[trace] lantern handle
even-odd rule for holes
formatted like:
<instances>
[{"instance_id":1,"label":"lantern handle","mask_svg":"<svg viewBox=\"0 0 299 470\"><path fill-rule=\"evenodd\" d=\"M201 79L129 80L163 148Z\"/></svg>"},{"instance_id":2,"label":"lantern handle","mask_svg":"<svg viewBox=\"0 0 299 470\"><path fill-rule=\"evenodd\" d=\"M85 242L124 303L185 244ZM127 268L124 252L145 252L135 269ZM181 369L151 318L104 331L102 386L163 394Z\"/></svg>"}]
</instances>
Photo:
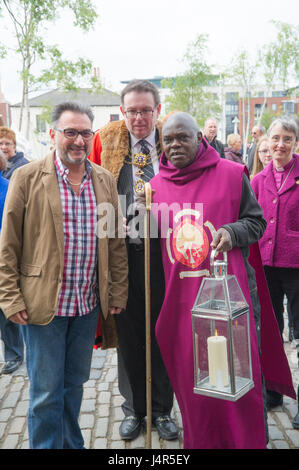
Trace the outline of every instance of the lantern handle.
<instances>
[{"instance_id":1,"label":"lantern handle","mask_svg":"<svg viewBox=\"0 0 299 470\"><path fill-rule=\"evenodd\" d=\"M216 248L211 251L210 259L211 275L214 276L215 274L214 270L215 262L214 263L215 257L217 257L219 253ZM226 265L227 265L227 252L223 252L223 264ZM219 261L219 264L221 264L221 261Z\"/></svg>"}]
</instances>

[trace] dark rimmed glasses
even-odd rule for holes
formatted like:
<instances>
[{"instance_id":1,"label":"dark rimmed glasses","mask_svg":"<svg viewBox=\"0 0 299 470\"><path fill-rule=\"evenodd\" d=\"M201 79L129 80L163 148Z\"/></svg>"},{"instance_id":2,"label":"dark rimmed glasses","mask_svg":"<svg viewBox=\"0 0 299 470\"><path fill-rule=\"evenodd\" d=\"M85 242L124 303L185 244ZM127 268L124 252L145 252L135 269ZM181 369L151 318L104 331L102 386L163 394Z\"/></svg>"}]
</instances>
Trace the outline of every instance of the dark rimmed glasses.
<instances>
[{"instance_id":1,"label":"dark rimmed glasses","mask_svg":"<svg viewBox=\"0 0 299 470\"><path fill-rule=\"evenodd\" d=\"M79 134L80 135L81 135L84 140L88 141L92 139L94 135L94 132L91 130L87 129L80 131L79 131L75 129L69 129L71 128L63 129L55 128L55 130L60 132L64 134L65 137L69 140L76 140Z\"/></svg>"},{"instance_id":2,"label":"dark rimmed glasses","mask_svg":"<svg viewBox=\"0 0 299 470\"><path fill-rule=\"evenodd\" d=\"M134 119L137 118L138 115L140 115L140 117L152 117L154 112L154 110L150 109L144 109L140 111L137 111L133 109L131 110L125 111L126 116L130 119Z\"/></svg>"}]
</instances>

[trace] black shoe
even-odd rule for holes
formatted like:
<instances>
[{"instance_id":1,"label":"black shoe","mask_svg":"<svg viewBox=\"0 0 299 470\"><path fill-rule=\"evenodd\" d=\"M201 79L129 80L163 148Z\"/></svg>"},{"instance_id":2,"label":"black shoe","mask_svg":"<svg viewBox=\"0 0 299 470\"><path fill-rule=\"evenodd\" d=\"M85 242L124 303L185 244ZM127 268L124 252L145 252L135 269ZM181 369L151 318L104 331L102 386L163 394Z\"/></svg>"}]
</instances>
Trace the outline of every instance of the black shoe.
<instances>
[{"instance_id":1,"label":"black shoe","mask_svg":"<svg viewBox=\"0 0 299 470\"><path fill-rule=\"evenodd\" d=\"M297 414L294 418L292 423L293 427L293 428L298 429L299 429L299 410Z\"/></svg>"},{"instance_id":2,"label":"black shoe","mask_svg":"<svg viewBox=\"0 0 299 470\"><path fill-rule=\"evenodd\" d=\"M153 421L153 422L156 427L157 430L160 437L166 440L173 440L178 438L178 431L176 426L174 422L169 415L163 415L158 417Z\"/></svg>"},{"instance_id":3,"label":"black shoe","mask_svg":"<svg viewBox=\"0 0 299 470\"><path fill-rule=\"evenodd\" d=\"M142 425L142 419L132 415L133 416L126 416L123 420L120 426L119 431L120 437L124 440L132 440L136 438L137 438L140 433Z\"/></svg>"},{"instance_id":4,"label":"black shoe","mask_svg":"<svg viewBox=\"0 0 299 470\"><path fill-rule=\"evenodd\" d=\"M9 374L13 372L19 368L23 361L19 359L15 360L6 362L1 371L2 374Z\"/></svg>"},{"instance_id":5,"label":"black shoe","mask_svg":"<svg viewBox=\"0 0 299 470\"><path fill-rule=\"evenodd\" d=\"M267 411L269 411L276 407L281 406L282 406L283 402L283 395L280 394L274 391L271 391L267 390L267 398L266 403Z\"/></svg>"}]
</instances>

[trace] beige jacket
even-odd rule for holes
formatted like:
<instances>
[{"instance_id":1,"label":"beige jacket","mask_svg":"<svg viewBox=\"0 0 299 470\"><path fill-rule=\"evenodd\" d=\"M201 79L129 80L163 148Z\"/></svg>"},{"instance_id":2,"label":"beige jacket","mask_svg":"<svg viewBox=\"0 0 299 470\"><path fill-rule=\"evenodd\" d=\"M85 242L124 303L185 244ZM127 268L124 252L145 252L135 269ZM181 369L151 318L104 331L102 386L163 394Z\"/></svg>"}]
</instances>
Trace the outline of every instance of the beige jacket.
<instances>
[{"instance_id":1,"label":"beige jacket","mask_svg":"<svg viewBox=\"0 0 299 470\"><path fill-rule=\"evenodd\" d=\"M63 276L64 254L63 217L58 184L54 164L54 151L43 160L31 163L16 170L11 179L4 209L2 231L0 239L0 306L7 318L22 310L26 310L29 318L29 323L43 325L48 324L54 317ZM109 172L92 163L92 181L98 205L107 202L112 204L115 210L115 237L98 238L98 272L102 322L103 347L113 347L117 345L117 338L114 319L108 312L108 306L126 307L127 297L127 258L122 225L122 217L119 209L118 198L115 180ZM101 215L107 217L106 213Z\"/></svg>"}]
</instances>

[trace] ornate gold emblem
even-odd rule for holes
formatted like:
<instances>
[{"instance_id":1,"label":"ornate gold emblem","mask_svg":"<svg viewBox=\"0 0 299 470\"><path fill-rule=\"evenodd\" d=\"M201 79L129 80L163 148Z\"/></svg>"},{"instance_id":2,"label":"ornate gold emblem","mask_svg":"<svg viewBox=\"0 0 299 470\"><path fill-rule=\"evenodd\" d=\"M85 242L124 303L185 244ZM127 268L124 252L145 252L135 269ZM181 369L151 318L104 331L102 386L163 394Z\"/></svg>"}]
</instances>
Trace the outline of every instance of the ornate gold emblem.
<instances>
[{"instance_id":1,"label":"ornate gold emblem","mask_svg":"<svg viewBox=\"0 0 299 470\"><path fill-rule=\"evenodd\" d=\"M138 193L143 193L145 190L145 182L143 180L139 179L135 184L135 192Z\"/></svg>"},{"instance_id":2,"label":"ornate gold emblem","mask_svg":"<svg viewBox=\"0 0 299 470\"><path fill-rule=\"evenodd\" d=\"M143 168L148 165L149 162L148 161L150 157L151 156L141 153L136 153L138 154L134 154L134 159L133 164L139 168Z\"/></svg>"}]
</instances>

